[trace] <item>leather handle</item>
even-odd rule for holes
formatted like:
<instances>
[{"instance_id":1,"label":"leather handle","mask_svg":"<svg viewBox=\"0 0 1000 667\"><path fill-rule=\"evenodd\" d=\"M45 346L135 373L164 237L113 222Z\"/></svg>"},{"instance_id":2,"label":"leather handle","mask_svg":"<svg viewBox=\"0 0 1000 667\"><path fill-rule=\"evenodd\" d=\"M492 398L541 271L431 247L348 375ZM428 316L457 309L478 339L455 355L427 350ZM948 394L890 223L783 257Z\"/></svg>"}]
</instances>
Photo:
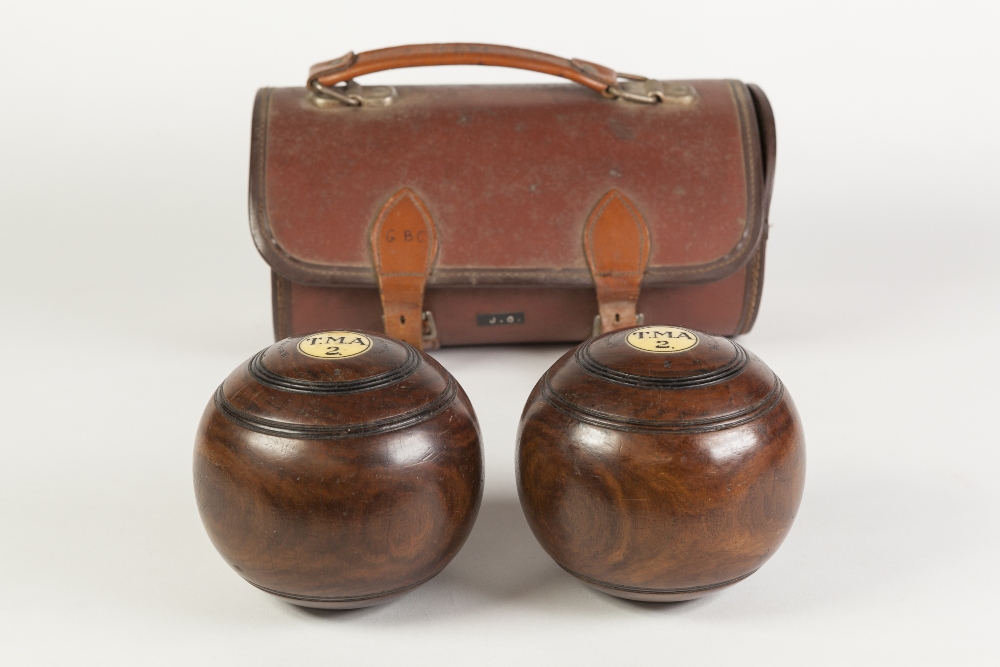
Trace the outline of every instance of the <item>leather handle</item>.
<instances>
[{"instance_id":1,"label":"leather handle","mask_svg":"<svg viewBox=\"0 0 1000 667\"><path fill-rule=\"evenodd\" d=\"M565 78L607 95L609 88L616 86L619 76L613 69L577 59L570 60L543 53L513 47L483 44L452 43L402 46L357 53L350 52L336 59L316 64L310 68L307 87L312 87L315 82L327 88L365 74L394 69L420 66L471 65L496 66L535 71Z\"/></svg>"}]
</instances>

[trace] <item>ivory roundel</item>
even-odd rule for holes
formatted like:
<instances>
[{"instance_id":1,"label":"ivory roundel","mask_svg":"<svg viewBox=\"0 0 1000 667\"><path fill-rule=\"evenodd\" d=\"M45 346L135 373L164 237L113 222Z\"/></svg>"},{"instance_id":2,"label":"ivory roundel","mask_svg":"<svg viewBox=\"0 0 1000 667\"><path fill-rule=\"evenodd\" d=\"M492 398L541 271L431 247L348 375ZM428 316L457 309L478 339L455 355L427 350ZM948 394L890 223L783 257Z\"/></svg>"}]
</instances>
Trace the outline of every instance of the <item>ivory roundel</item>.
<instances>
[{"instance_id":1,"label":"ivory roundel","mask_svg":"<svg viewBox=\"0 0 1000 667\"><path fill-rule=\"evenodd\" d=\"M691 349L699 344L699 338L695 332L678 327L668 326L649 326L635 330L628 334L626 341L632 347L643 352L660 353L676 353Z\"/></svg>"},{"instance_id":2,"label":"ivory roundel","mask_svg":"<svg viewBox=\"0 0 1000 667\"><path fill-rule=\"evenodd\" d=\"M372 344L371 339L362 334L349 331L326 331L307 336L300 341L297 347L300 352L310 357L322 359L341 359L360 355L368 351Z\"/></svg>"}]
</instances>

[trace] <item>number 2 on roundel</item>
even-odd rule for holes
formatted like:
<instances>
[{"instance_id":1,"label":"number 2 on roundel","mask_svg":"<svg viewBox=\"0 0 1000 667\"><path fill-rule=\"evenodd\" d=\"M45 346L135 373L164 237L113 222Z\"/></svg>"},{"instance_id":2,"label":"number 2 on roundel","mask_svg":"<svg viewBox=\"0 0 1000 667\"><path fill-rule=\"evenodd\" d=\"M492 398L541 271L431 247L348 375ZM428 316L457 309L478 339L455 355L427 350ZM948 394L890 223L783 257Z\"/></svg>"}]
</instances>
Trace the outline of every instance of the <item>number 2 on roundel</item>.
<instances>
[{"instance_id":1,"label":"number 2 on roundel","mask_svg":"<svg viewBox=\"0 0 1000 667\"><path fill-rule=\"evenodd\" d=\"M328 346L324 356L342 356L340 350L340 346Z\"/></svg>"}]
</instances>

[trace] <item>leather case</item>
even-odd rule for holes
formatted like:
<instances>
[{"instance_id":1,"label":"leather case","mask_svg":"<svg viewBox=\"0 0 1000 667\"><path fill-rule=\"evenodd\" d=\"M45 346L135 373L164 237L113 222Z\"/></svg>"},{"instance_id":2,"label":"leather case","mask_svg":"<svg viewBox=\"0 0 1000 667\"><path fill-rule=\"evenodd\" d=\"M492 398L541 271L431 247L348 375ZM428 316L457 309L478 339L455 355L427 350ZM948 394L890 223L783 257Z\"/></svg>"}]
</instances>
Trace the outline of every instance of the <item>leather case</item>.
<instances>
[{"instance_id":1,"label":"leather case","mask_svg":"<svg viewBox=\"0 0 1000 667\"><path fill-rule=\"evenodd\" d=\"M580 341L596 333L641 323L679 325L729 336L750 330L760 305L769 202L775 162L775 130L770 105L760 88L731 80L660 81L620 74L592 63L492 45L445 44L401 47L346 56L312 67L306 87L260 89L254 107L250 188L250 219L255 244L272 269L274 327L277 339L323 329L380 330L425 349L445 345ZM361 86L353 78L384 69L439 64L498 65L546 72L572 81L547 85Z\"/></svg>"}]
</instances>

